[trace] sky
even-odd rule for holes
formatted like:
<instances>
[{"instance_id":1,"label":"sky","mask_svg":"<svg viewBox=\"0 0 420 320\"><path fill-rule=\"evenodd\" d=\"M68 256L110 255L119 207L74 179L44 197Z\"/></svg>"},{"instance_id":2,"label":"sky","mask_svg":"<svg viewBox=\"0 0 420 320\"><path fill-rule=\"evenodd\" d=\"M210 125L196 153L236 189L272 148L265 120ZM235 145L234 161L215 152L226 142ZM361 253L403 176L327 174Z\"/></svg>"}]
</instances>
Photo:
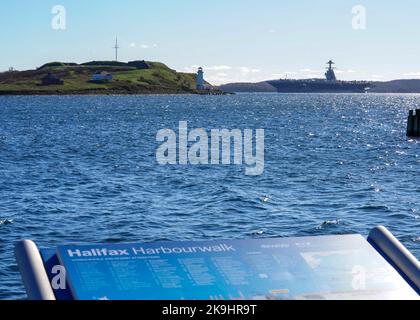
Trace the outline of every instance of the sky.
<instances>
[{"instance_id":1,"label":"sky","mask_svg":"<svg viewBox=\"0 0 420 320\"><path fill-rule=\"evenodd\" d=\"M204 67L206 80L214 84L233 82L252 82L282 78L302 78L323 77L327 61L333 59L336 63L337 78L345 80L386 80L408 78L420 78L420 0L385 1L373 0L227 0L198 1L188 0L15 0L0 2L0 72L13 67L19 70L32 69L51 61L75 62L79 63L94 60L114 60L113 46L117 35L120 43L119 61L142 60L159 61L178 71L195 72L198 66ZM63 11L53 13L52 9L58 5L65 9L65 23L56 19Z\"/></svg>"}]
</instances>

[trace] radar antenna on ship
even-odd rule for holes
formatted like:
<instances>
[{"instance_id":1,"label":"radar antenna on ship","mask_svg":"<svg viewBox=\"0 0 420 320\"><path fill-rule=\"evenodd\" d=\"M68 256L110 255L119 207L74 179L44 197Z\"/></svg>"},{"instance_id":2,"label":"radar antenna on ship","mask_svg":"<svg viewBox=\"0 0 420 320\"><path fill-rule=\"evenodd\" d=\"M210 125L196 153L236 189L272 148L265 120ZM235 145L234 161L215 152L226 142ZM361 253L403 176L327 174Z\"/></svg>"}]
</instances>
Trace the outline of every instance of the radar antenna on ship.
<instances>
[{"instance_id":1,"label":"radar antenna on ship","mask_svg":"<svg viewBox=\"0 0 420 320\"><path fill-rule=\"evenodd\" d=\"M327 81L336 81L337 79L334 70L335 68L332 66L336 63L331 60L330 59L327 63L328 66L327 71L325 74L325 78L326 76Z\"/></svg>"}]
</instances>

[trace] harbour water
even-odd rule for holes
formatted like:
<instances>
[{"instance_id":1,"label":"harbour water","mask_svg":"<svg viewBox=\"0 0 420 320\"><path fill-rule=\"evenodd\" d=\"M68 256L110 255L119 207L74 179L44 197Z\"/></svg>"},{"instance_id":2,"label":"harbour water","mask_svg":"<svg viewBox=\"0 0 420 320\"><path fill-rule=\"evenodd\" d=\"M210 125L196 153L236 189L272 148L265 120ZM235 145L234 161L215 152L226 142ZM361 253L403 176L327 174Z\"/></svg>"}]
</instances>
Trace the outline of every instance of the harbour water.
<instances>
[{"instance_id":1,"label":"harbour water","mask_svg":"<svg viewBox=\"0 0 420 320\"><path fill-rule=\"evenodd\" d=\"M100 96L0 97L0 299L24 299L25 295L13 256L13 244L20 239L32 239L42 247L51 247L62 244L107 242L111 243L165 240L240 239L258 237L276 237L358 233L367 235L370 229L378 225L386 225L419 259L420 255L420 140L410 140L405 136L408 110L420 106L420 95L243 94L234 96ZM157 131L166 128L177 130L179 121L184 121L192 128L265 129L265 170L262 176L245 176L241 166L161 166L156 163Z\"/></svg>"}]
</instances>

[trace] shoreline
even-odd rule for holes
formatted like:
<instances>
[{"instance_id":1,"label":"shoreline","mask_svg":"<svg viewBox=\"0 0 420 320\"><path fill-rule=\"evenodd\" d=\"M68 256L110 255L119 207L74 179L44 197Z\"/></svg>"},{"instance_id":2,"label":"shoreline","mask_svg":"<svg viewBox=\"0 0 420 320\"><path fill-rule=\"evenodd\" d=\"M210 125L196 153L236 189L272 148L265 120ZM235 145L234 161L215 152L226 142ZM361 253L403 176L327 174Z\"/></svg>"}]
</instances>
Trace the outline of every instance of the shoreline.
<instances>
[{"instance_id":1,"label":"shoreline","mask_svg":"<svg viewBox=\"0 0 420 320\"><path fill-rule=\"evenodd\" d=\"M306 92L308 93L300 92L283 93L273 92L232 92L210 93L180 92L152 92L148 93L138 92L131 93L125 92L118 93L118 92L103 93L99 92L34 92L25 91L21 92L0 92L0 97L27 96L52 96L56 97L61 96L164 96L168 95L185 96L203 96L210 95L214 96L235 95L277 95L281 96L290 95L362 95L371 96L394 95L398 96L402 95L413 96L419 96L420 92L380 92L358 93L330 92L322 92L318 93L314 92Z\"/></svg>"},{"instance_id":2,"label":"shoreline","mask_svg":"<svg viewBox=\"0 0 420 320\"><path fill-rule=\"evenodd\" d=\"M187 92L189 91L182 92L174 92L170 91L164 92L115 92L87 91L77 91L61 92L57 91L53 92L33 91L0 91L0 96L137 96L164 95L195 95L199 96L208 95L218 96L223 95L235 95L235 93L223 92L224 91L206 92Z\"/></svg>"}]
</instances>

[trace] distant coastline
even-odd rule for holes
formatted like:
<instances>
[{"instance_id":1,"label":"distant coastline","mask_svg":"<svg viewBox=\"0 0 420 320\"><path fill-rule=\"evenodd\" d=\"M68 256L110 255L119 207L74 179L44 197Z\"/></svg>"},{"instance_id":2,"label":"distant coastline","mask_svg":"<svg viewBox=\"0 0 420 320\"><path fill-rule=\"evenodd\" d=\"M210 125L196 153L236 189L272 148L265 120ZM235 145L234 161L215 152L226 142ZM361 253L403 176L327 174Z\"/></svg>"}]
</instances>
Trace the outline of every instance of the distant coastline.
<instances>
[{"instance_id":1,"label":"distant coastline","mask_svg":"<svg viewBox=\"0 0 420 320\"><path fill-rule=\"evenodd\" d=\"M370 82L371 86L369 92L374 93L420 93L420 79L402 79L400 80L396 80L380 82L378 81L374 82ZM220 90L228 92L245 93L262 93L277 92L277 89L273 86L267 81L252 83L230 83L218 86Z\"/></svg>"}]
</instances>

